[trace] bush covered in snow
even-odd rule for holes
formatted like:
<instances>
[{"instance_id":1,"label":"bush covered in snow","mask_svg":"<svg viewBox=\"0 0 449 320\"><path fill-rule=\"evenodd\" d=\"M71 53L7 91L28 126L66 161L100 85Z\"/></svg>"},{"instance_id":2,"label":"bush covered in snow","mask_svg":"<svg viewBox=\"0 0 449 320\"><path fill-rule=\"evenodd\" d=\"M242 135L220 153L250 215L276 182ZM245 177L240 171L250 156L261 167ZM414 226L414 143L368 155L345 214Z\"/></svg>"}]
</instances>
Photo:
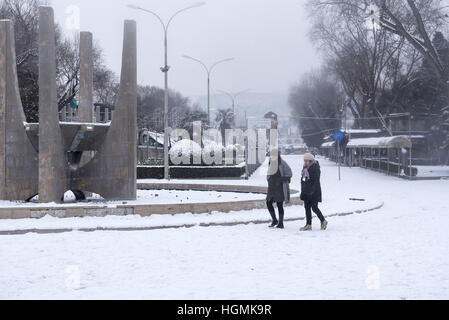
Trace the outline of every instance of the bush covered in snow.
<instances>
[{"instance_id":1,"label":"bush covered in snow","mask_svg":"<svg viewBox=\"0 0 449 320\"><path fill-rule=\"evenodd\" d=\"M193 165L193 158L202 157L202 149L200 145L193 141L188 139L184 139L175 143L171 148L169 153L171 162L176 165L185 164L189 163Z\"/></svg>"},{"instance_id":2,"label":"bush covered in snow","mask_svg":"<svg viewBox=\"0 0 449 320\"><path fill-rule=\"evenodd\" d=\"M229 145L226 147L213 141L208 141L203 148L198 144L192 140L184 139L173 144L169 152L171 165L200 165L199 163L195 163L193 159L201 159L201 165L213 165L222 166L229 164L237 165L244 162L244 147L238 144L233 145ZM232 160L225 162L227 153L232 154ZM217 160L217 163L216 163L212 160Z\"/></svg>"},{"instance_id":3,"label":"bush covered in snow","mask_svg":"<svg viewBox=\"0 0 449 320\"><path fill-rule=\"evenodd\" d=\"M216 159L221 163L216 163L214 164L221 165L222 165L226 149L222 145L215 142L209 142L203 149L202 156L203 154L203 161L206 159Z\"/></svg>"}]
</instances>

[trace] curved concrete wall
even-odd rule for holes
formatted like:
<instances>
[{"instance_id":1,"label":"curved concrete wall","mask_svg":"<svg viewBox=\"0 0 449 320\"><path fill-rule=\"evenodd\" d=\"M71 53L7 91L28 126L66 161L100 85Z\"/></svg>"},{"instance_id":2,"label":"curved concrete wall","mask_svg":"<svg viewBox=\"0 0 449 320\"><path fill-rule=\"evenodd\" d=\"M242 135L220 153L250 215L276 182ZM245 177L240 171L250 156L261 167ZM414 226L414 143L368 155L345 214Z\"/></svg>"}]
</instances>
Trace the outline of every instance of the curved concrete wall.
<instances>
[{"instance_id":1,"label":"curved concrete wall","mask_svg":"<svg viewBox=\"0 0 449 320\"><path fill-rule=\"evenodd\" d=\"M79 206L56 206L40 207L0 208L0 219L40 218L48 214L52 216L63 218L68 217L102 216L113 215L134 215L149 216L155 214L178 214L189 213L202 214L214 212L221 212L228 213L232 211L241 211L266 208L266 204L265 199L259 200L249 200L226 202L202 203L164 204L158 204L154 205L150 204L106 206L97 206L93 205ZM139 188L151 190L186 190L207 191L230 192L255 193L266 194L267 188L264 187L224 185L190 184L139 184ZM293 189L291 203L287 206L299 205L303 204L299 197L299 192Z\"/></svg>"}]
</instances>

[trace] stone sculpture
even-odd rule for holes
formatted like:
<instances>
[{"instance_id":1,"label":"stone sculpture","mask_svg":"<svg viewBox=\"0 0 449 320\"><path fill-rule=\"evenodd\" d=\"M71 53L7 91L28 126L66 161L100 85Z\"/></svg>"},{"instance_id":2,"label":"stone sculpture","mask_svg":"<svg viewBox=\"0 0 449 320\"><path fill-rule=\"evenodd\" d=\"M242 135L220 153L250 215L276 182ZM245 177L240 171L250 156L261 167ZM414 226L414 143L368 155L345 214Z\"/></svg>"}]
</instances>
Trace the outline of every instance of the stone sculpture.
<instances>
[{"instance_id":1,"label":"stone sculpture","mask_svg":"<svg viewBox=\"0 0 449 320\"><path fill-rule=\"evenodd\" d=\"M53 8L42 5L39 9L39 123L27 123L20 98L17 75L13 23L8 20L0 20L0 200L28 200L38 195L41 203L62 202L65 191L72 190L78 200L84 200L86 191L101 195L105 200L132 200L136 198L136 165L137 135L136 106L137 102L136 23L129 20L125 21L120 85L118 97L114 109L112 121L105 123L93 123L92 34L88 32L80 32L80 84L78 117L77 122L61 122L58 113L56 81L55 32Z\"/></svg>"}]
</instances>

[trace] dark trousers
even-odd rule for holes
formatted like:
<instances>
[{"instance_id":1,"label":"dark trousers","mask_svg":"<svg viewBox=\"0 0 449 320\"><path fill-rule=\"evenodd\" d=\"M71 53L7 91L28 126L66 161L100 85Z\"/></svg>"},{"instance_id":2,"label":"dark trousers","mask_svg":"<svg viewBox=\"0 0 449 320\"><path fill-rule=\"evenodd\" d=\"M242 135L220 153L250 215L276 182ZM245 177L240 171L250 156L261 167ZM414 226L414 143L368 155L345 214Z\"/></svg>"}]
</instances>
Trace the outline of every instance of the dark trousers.
<instances>
[{"instance_id":1,"label":"dark trousers","mask_svg":"<svg viewBox=\"0 0 449 320\"><path fill-rule=\"evenodd\" d=\"M279 223L282 227L283 224L284 214L283 202L277 202L277 206L279 213ZM274 221L278 220L276 219L275 210L273 205L274 201L270 200L267 200L267 207L273 220Z\"/></svg>"},{"instance_id":2,"label":"dark trousers","mask_svg":"<svg viewBox=\"0 0 449 320\"><path fill-rule=\"evenodd\" d=\"M317 216L320 220L321 222L325 221L325 219L322 213L318 207L318 202L307 200L305 200L304 203L306 214L307 225L312 225L312 209Z\"/></svg>"}]
</instances>

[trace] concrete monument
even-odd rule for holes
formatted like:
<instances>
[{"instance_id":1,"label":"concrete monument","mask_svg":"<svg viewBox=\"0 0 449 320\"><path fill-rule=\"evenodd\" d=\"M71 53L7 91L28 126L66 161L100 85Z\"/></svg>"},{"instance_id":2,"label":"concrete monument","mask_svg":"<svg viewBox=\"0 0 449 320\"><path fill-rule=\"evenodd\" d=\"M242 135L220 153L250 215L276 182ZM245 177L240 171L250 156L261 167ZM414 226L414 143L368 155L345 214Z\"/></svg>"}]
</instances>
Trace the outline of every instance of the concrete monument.
<instances>
[{"instance_id":1,"label":"concrete monument","mask_svg":"<svg viewBox=\"0 0 449 320\"><path fill-rule=\"evenodd\" d=\"M92 34L88 32L80 32L80 79L79 106L77 122L63 122L59 121L56 84L55 30L53 9L42 5L39 9L39 123L27 123L20 98L17 75L13 23L8 20L0 20L0 200L27 200L39 194L39 202L61 202L66 191L71 190L79 201L85 198L85 192L97 193L107 200L132 200L136 198L136 164L137 136L136 121L137 87L136 46L136 25L134 21L125 21L120 88L113 115L112 121L105 123L93 123L93 87Z\"/></svg>"}]
</instances>

